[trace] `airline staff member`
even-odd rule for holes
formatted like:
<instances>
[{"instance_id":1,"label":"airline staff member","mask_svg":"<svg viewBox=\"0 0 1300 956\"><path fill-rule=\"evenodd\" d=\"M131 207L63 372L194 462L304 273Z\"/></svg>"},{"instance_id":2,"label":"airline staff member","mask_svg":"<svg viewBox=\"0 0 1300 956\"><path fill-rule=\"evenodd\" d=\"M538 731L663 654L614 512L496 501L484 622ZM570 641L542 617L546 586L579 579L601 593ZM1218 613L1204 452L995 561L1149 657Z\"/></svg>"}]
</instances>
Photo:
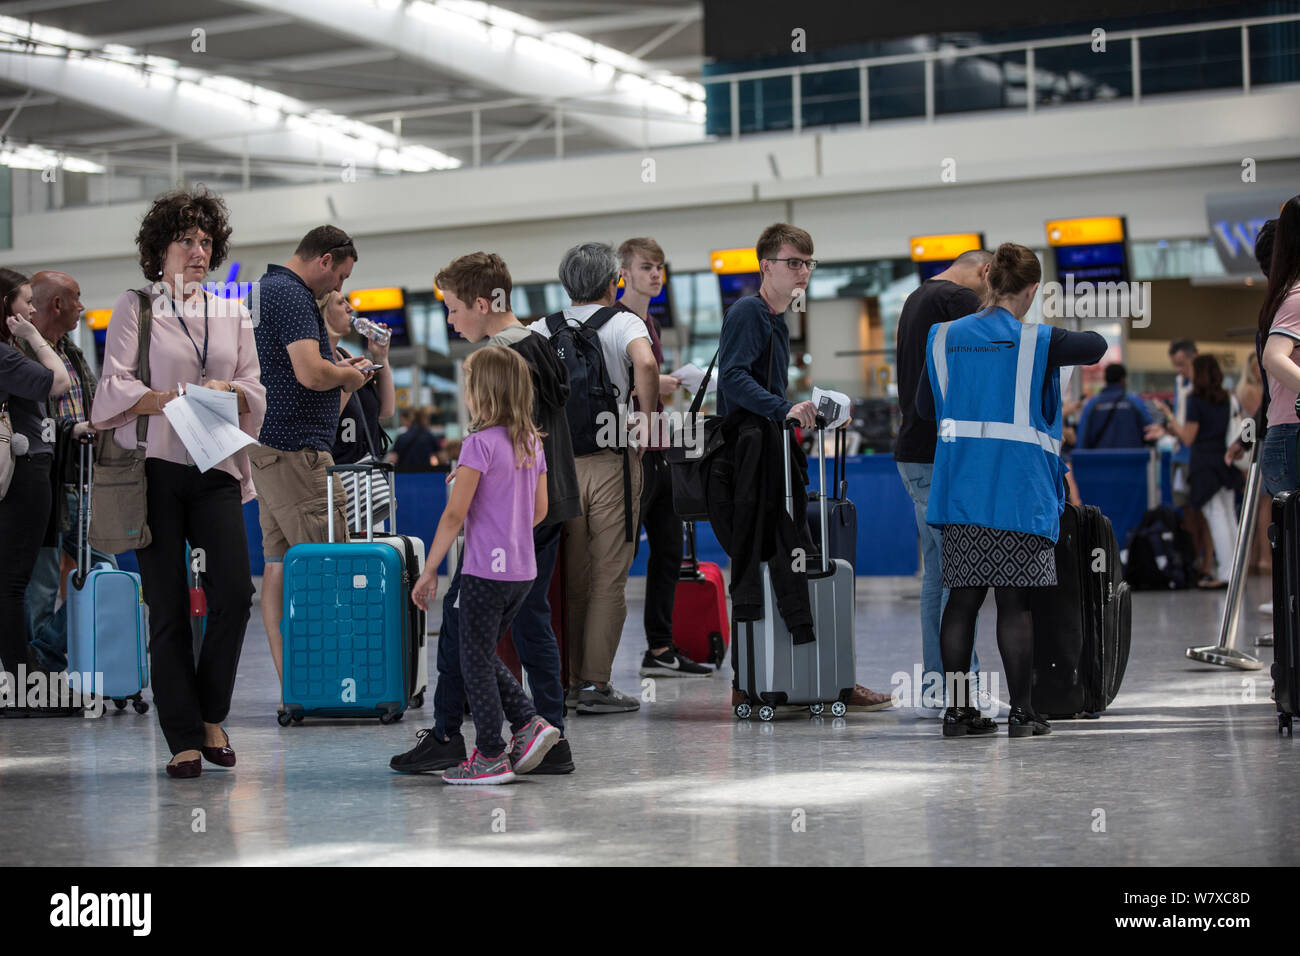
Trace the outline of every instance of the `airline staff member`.
<instances>
[{"instance_id":1,"label":"airline staff member","mask_svg":"<svg viewBox=\"0 0 1300 956\"><path fill-rule=\"evenodd\" d=\"M989 294L984 311L931 328L927 350L927 374L918 385L917 412L938 422L938 438L926 523L942 528L942 585L950 591L939 631L949 701L961 704L962 676L971 659L977 615L989 586L994 587L998 611L997 636L1010 696L1009 736L1018 737L1050 733L1050 724L1031 710L1033 650L1032 588L1056 585L1054 550L1065 500L1059 369L1065 365L1092 365L1102 358L1108 343L1096 332L1069 332L1042 324L1022 324L1041 280L1041 266L1031 249L1008 242L998 248L989 271ZM944 737L992 734L996 724L969 705L948 707L943 718Z\"/></svg>"}]
</instances>

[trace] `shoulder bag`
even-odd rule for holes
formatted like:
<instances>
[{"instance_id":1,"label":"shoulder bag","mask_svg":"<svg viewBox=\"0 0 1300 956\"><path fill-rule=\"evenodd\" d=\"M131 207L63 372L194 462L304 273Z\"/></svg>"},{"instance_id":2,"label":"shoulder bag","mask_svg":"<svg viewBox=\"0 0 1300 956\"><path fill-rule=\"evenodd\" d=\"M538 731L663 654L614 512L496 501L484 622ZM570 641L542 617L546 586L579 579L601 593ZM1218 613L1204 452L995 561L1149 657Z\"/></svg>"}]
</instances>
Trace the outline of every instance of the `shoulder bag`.
<instances>
[{"instance_id":1,"label":"shoulder bag","mask_svg":"<svg viewBox=\"0 0 1300 956\"><path fill-rule=\"evenodd\" d=\"M89 535L90 547L103 553L114 554L146 547L152 542L147 520L146 453L148 415L137 415L135 448L123 449L114 441L115 429L100 432L95 439L95 476L90 489L92 519ZM147 293L135 289L139 300L137 379L147 386L150 382L149 351L152 322L152 303Z\"/></svg>"}]
</instances>

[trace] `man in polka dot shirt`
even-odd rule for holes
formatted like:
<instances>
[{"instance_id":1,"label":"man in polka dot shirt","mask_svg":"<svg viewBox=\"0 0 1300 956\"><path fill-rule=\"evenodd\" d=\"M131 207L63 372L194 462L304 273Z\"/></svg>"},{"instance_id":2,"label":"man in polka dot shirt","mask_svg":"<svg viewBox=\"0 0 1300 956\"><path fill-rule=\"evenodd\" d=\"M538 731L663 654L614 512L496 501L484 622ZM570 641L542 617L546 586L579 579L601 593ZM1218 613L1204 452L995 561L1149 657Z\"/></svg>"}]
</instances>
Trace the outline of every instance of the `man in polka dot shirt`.
<instances>
[{"instance_id":1,"label":"man in polka dot shirt","mask_svg":"<svg viewBox=\"0 0 1300 956\"><path fill-rule=\"evenodd\" d=\"M343 230L325 224L307 233L286 266L270 265L259 283L254 326L263 383L267 392L267 410L257 446L250 447L249 458L258 499L266 565L261 594L261 610L277 674L282 670L281 620L283 595L283 556L290 546L301 544L327 541L327 468L333 464L331 453L340 415L340 391L353 392L368 382L372 374L361 371L371 363L363 356L336 363L317 300L330 291L340 291L358 258L354 244ZM346 495L335 476L335 537L346 541Z\"/></svg>"}]
</instances>

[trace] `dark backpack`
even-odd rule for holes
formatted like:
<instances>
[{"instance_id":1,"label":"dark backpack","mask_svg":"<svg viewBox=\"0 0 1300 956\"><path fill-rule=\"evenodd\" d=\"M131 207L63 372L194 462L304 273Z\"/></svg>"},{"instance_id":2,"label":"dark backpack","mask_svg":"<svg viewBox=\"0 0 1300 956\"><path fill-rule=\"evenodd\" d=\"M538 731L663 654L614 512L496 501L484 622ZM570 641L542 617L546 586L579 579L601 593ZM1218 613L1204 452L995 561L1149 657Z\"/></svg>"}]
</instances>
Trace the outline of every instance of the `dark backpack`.
<instances>
[{"instance_id":1,"label":"dark backpack","mask_svg":"<svg viewBox=\"0 0 1300 956\"><path fill-rule=\"evenodd\" d=\"M567 369L570 392L565 407L575 457L602 450L597 441L602 419L619 423L619 395L608 374L597 332L615 315L624 310L618 307L602 307L578 327L570 326L562 311L546 317L552 350Z\"/></svg>"},{"instance_id":2,"label":"dark backpack","mask_svg":"<svg viewBox=\"0 0 1300 956\"><path fill-rule=\"evenodd\" d=\"M1124 578L1134 590L1177 590L1190 588L1196 585L1195 550L1190 535L1183 529L1177 512L1170 508L1156 508L1146 512L1139 524L1129 535L1125 556Z\"/></svg>"},{"instance_id":3,"label":"dark backpack","mask_svg":"<svg viewBox=\"0 0 1300 956\"><path fill-rule=\"evenodd\" d=\"M552 350L568 372L569 394L565 407L574 456L582 456L603 450L598 441L602 421L614 423L615 435L622 435L621 420L629 411L626 406L620 414L618 389L610 379L598 337L599 330L615 315L626 310L618 306L600 308L578 327L570 325L562 312L547 316L546 321ZM633 541L630 467L627 447L622 446L625 540Z\"/></svg>"}]
</instances>

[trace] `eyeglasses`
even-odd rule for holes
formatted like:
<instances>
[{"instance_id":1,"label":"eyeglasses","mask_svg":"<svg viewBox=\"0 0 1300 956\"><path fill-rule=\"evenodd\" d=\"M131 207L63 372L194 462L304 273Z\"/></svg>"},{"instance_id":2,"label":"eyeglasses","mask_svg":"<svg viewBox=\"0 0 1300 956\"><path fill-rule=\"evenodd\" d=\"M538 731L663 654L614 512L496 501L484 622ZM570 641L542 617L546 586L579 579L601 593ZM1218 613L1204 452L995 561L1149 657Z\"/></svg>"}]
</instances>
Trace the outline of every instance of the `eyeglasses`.
<instances>
[{"instance_id":1,"label":"eyeglasses","mask_svg":"<svg viewBox=\"0 0 1300 956\"><path fill-rule=\"evenodd\" d=\"M768 261L785 262L791 271L797 271L806 267L810 272L816 269L818 265L818 260L814 259L802 259L789 257L791 258L772 258Z\"/></svg>"}]
</instances>

